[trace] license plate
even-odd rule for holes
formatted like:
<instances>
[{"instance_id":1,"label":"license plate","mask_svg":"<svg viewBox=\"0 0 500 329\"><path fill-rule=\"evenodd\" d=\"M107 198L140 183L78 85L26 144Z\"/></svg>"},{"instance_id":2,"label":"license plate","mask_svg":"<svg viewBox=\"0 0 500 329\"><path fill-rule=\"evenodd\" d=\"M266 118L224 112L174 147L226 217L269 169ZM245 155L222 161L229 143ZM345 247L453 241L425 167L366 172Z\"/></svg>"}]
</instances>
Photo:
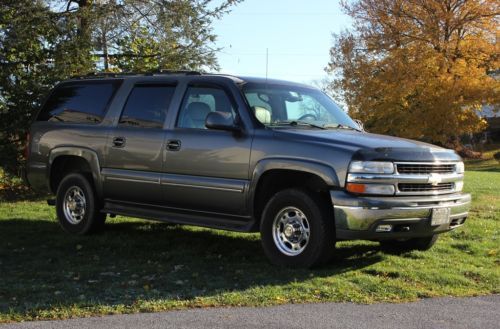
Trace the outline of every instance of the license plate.
<instances>
[{"instance_id":1,"label":"license plate","mask_svg":"<svg viewBox=\"0 0 500 329\"><path fill-rule=\"evenodd\" d=\"M447 224L450 222L450 208L433 208L432 211L431 220L431 224L432 226L436 226L440 225Z\"/></svg>"}]
</instances>

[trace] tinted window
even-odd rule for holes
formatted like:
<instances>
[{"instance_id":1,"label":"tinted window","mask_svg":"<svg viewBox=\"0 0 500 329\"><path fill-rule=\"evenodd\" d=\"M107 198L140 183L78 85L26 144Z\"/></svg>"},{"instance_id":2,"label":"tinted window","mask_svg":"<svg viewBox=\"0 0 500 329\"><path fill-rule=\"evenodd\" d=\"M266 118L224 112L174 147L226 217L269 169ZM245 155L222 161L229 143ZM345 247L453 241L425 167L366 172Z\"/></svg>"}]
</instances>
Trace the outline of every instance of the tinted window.
<instances>
[{"instance_id":1,"label":"tinted window","mask_svg":"<svg viewBox=\"0 0 500 329\"><path fill-rule=\"evenodd\" d=\"M52 93L36 120L43 121L49 121L79 123L98 123L102 121L108 106L117 88L119 87L120 81L109 81L65 83L57 87Z\"/></svg>"},{"instance_id":2,"label":"tinted window","mask_svg":"<svg viewBox=\"0 0 500 329\"><path fill-rule=\"evenodd\" d=\"M141 85L135 87L130 94L119 122L120 125L124 125L147 128L162 128L168 108L175 90L175 86L157 85Z\"/></svg>"},{"instance_id":3,"label":"tinted window","mask_svg":"<svg viewBox=\"0 0 500 329\"><path fill-rule=\"evenodd\" d=\"M208 113L216 111L231 113L234 119L235 113L234 108L228 96L224 90L216 87L189 87L185 95L177 123L177 127L189 128L206 129L205 124L205 120Z\"/></svg>"}]
</instances>

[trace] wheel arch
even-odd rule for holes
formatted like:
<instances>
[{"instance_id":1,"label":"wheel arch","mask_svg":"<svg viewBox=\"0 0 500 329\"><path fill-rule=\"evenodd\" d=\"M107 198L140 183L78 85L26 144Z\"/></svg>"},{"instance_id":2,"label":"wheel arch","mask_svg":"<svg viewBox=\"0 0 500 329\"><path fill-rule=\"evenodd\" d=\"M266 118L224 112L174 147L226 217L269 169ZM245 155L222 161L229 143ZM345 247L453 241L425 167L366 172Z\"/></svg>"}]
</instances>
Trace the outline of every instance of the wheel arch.
<instances>
[{"instance_id":1,"label":"wheel arch","mask_svg":"<svg viewBox=\"0 0 500 329\"><path fill-rule=\"evenodd\" d=\"M55 193L57 189L57 183L61 181L65 173L75 171L82 171L91 177L97 196L102 197L102 181L99 158L96 152L90 149L81 147L58 147L50 151L49 157L47 177L51 191Z\"/></svg>"},{"instance_id":2,"label":"wheel arch","mask_svg":"<svg viewBox=\"0 0 500 329\"><path fill-rule=\"evenodd\" d=\"M329 188L339 186L338 176L332 167L314 161L290 159L278 159L275 158L262 160L258 163L253 171L249 194L249 208L252 212L252 216L255 220L255 230L260 224L261 215L266 202L274 193L285 188L297 187L319 192L325 192L324 196L327 198L329 194L327 193Z\"/></svg>"}]
</instances>

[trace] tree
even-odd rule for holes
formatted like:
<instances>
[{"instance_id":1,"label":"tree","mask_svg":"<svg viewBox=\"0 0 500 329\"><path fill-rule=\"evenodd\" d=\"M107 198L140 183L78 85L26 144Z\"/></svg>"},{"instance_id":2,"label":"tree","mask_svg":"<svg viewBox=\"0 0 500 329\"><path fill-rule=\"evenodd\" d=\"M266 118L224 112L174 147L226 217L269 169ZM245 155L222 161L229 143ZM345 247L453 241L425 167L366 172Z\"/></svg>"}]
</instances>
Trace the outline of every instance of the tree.
<instances>
[{"instance_id":1,"label":"tree","mask_svg":"<svg viewBox=\"0 0 500 329\"><path fill-rule=\"evenodd\" d=\"M74 16L78 24L79 34L95 46L93 56L101 59L102 67L105 71L155 69L218 69L216 58L217 49L212 46L216 39L211 26L214 19L221 18L224 14L229 12L230 8L243 0L226 0L213 4L214 0L70 0L64 0L65 8L64 12Z\"/></svg>"},{"instance_id":2,"label":"tree","mask_svg":"<svg viewBox=\"0 0 500 329\"><path fill-rule=\"evenodd\" d=\"M498 68L497 28L500 8L497 0L358 0L342 3L343 9L355 20L353 29L334 36L334 45L330 51L331 59L327 69L333 81L330 87L338 98L346 103L352 116L364 121L366 128L370 131L430 141L441 144L456 145L461 135L480 131L485 128L485 122L477 115L483 104L498 104L500 83L487 74Z\"/></svg>"},{"instance_id":3,"label":"tree","mask_svg":"<svg viewBox=\"0 0 500 329\"><path fill-rule=\"evenodd\" d=\"M49 87L54 84L58 77L53 71L52 55L55 51L58 34L57 30L53 23L53 15L41 1L23 0L5 0L0 7L0 143L0 165L9 172L15 172L20 158L19 150L24 143L25 133L33 112L47 92Z\"/></svg>"},{"instance_id":4,"label":"tree","mask_svg":"<svg viewBox=\"0 0 500 329\"><path fill-rule=\"evenodd\" d=\"M7 173L17 173L22 162L22 150L29 125L47 93L57 82L75 75L81 75L95 71L136 71L141 72L162 69L206 69L217 68L215 41L216 37L211 26L214 20L229 12L231 7L243 0L221 0L214 4L214 0L1 0L0 16L0 165Z\"/></svg>"}]
</instances>

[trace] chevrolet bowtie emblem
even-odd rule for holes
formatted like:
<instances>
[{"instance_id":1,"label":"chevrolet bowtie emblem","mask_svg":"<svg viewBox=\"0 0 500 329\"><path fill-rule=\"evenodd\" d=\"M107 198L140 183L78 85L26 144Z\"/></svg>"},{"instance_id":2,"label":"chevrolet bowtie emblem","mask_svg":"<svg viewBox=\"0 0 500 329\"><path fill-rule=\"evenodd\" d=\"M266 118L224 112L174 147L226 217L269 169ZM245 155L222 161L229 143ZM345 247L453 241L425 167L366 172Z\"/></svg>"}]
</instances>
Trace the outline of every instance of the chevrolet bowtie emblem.
<instances>
[{"instance_id":1,"label":"chevrolet bowtie emblem","mask_svg":"<svg viewBox=\"0 0 500 329\"><path fill-rule=\"evenodd\" d=\"M435 186L442 182L442 179L440 175L436 174L430 174L428 178L428 183L433 184L431 185Z\"/></svg>"}]
</instances>

